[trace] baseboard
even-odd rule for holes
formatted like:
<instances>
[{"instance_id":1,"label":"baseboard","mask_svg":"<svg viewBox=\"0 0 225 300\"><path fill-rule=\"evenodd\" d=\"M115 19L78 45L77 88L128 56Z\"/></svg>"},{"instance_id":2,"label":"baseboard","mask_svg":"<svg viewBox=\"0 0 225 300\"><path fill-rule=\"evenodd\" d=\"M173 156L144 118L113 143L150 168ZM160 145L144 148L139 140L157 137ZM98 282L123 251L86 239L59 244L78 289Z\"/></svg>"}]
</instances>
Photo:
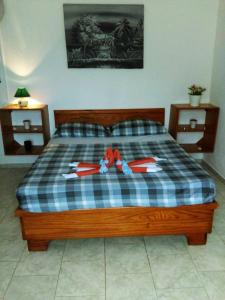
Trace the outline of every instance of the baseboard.
<instances>
[{"instance_id":1,"label":"baseboard","mask_svg":"<svg viewBox=\"0 0 225 300\"><path fill-rule=\"evenodd\" d=\"M219 180L225 184L225 178L218 173L213 167L209 165L206 161L202 160L201 163L204 168L208 170L216 176Z\"/></svg>"}]
</instances>

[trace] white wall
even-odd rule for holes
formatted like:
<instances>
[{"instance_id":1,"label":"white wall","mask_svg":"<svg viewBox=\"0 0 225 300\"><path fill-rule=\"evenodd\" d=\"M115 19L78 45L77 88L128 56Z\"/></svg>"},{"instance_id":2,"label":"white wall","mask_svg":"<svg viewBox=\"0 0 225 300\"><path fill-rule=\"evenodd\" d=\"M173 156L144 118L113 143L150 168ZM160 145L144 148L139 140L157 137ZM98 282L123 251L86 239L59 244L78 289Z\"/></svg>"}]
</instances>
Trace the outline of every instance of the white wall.
<instances>
[{"instance_id":1,"label":"white wall","mask_svg":"<svg viewBox=\"0 0 225 300\"><path fill-rule=\"evenodd\" d=\"M3 102L6 102L7 97L8 99L7 89L5 77L4 67L3 64L2 55L1 46L0 49L0 82L1 80L0 85L0 103L1 105L5 103Z\"/></svg>"},{"instance_id":2,"label":"white wall","mask_svg":"<svg viewBox=\"0 0 225 300\"><path fill-rule=\"evenodd\" d=\"M2 57L1 44L0 46L0 82L1 80L0 87L0 106L3 106L7 100L8 99L7 88L6 84L4 68L3 63ZM2 140L0 137L0 162L3 161L4 155Z\"/></svg>"},{"instance_id":3,"label":"white wall","mask_svg":"<svg viewBox=\"0 0 225 300\"><path fill-rule=\"evenodd\" d=\"M215 47L214 63L212 75L211 100L212 98L214 103L220 107L220 115L215 150L213 154L205 155L205 159L221 176L225 178L225 58L224 60L225 52L225 0L220 0L219 12L217 26L217 31Z\"/></svg>"},{"instance_id":4,"label":"white wall","mask_svg":"<svg viewBox=\"0 0 225 300\"><path fill-rule=\"evenodd\" d=\"M67 69L63 14L63 0L6 0L6 13L1 25L1 40L4 52L4 59L9 96L9 102L13 98L16 88L21 85L26 86L34 98L49 105L52 132L54 128L53 115L53 109L113 108L166 107L166 121L168 123L170 103L188 101L187 88L191 83L198 83L208 88L204 96L205 101L209 101L213 55L216 27L218 0L125 0L123 3L145 4L145 58L143 70L82 69ZM112 3L112 0L98 1L94 0L72 1L67 0L66 3ZM4 157L3 162L15 162L14 158ZM121 3L119 0L114 0L113 3ZM20 157L17 162L25 159Z\"/></svg>"}]
</instances>

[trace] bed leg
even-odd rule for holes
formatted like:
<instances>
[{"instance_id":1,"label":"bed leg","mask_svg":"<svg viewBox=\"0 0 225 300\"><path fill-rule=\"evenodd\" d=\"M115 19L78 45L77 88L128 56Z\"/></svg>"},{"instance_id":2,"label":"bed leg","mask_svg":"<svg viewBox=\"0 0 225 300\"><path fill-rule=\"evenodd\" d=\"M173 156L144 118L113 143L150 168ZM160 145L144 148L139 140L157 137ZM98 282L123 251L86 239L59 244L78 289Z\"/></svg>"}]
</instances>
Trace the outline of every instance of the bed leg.
<instances>
[{"instance_id":1,"label":"bed leg","mask_svg":"<svg viewBox=\"0 0 225 300\"><path fill-rule=\"evenodd\" d=\"M186 236L188 244L189 245L205 245L207 241L207 233L195 233L191 234L187 234Z\"/></svg>"},{"instance_id":2,"label":"bed leg","mask_svg":"<svg viewBox=\"0 0 225 300\"><path fill-rule=\"evenodd\" d=\"M29 252L30 251L46 251L48 249L49 241L47 240L27 240L27 244Z\"/></svg>"}]
</instances>

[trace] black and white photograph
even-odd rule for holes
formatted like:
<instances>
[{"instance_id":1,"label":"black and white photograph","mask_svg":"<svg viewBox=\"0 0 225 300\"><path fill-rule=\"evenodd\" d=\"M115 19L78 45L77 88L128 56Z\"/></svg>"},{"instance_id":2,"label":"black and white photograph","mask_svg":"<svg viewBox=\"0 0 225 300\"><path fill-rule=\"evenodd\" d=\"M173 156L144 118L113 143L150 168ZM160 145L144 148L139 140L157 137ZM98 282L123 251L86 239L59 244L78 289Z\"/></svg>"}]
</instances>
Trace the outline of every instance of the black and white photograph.
<instances>
[{"instance_id":1,"label":"black and white photograph","mask_svg":"<svg viewBox=\"0 0 225 300\"><path fill-rule=\"evenodd\" d=\"M144 5L118 5L86 4L64 4L64 15L65 31L67 54L68 64L68 68L109 68L132 69L141 69L144 65Z\"/></svg>"}]
</instances>

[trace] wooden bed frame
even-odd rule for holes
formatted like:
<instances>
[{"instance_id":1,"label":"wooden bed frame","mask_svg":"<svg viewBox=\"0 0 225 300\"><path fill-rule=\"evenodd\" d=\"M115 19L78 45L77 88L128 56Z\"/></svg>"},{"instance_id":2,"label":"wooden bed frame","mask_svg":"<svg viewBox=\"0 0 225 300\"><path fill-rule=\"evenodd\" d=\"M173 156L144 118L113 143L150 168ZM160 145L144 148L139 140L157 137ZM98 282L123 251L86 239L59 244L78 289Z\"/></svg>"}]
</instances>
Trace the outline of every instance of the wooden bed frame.
<instances>
[{"instance_id":1,"label":"wooden bed frame","mask_svg":"<svg viewBox=\"0 0 225 300\"><path fill-rule=\"evenodd\" d=\"M201 245L206 243L207 239L207 234L211 232L214 212L218 205L215 201L213 203L170 208L138 207L106 208L76 210L60 212L40 213L33 213L18 209L16 211L16 216L20 217L23 239L27 241L29 251L44 251L48 249L48 245L51 240L65 239L107 237L136 236L167 235L185 235L189 245ZM120 121L134 119L148 119L158 121L164 124L164 116L165 112L163 108L151 109L129 109L107 110L54 110L56 127L61 123L70 122L89 122L96 123L108 126Z\"/></svg>"}]
</instances>

